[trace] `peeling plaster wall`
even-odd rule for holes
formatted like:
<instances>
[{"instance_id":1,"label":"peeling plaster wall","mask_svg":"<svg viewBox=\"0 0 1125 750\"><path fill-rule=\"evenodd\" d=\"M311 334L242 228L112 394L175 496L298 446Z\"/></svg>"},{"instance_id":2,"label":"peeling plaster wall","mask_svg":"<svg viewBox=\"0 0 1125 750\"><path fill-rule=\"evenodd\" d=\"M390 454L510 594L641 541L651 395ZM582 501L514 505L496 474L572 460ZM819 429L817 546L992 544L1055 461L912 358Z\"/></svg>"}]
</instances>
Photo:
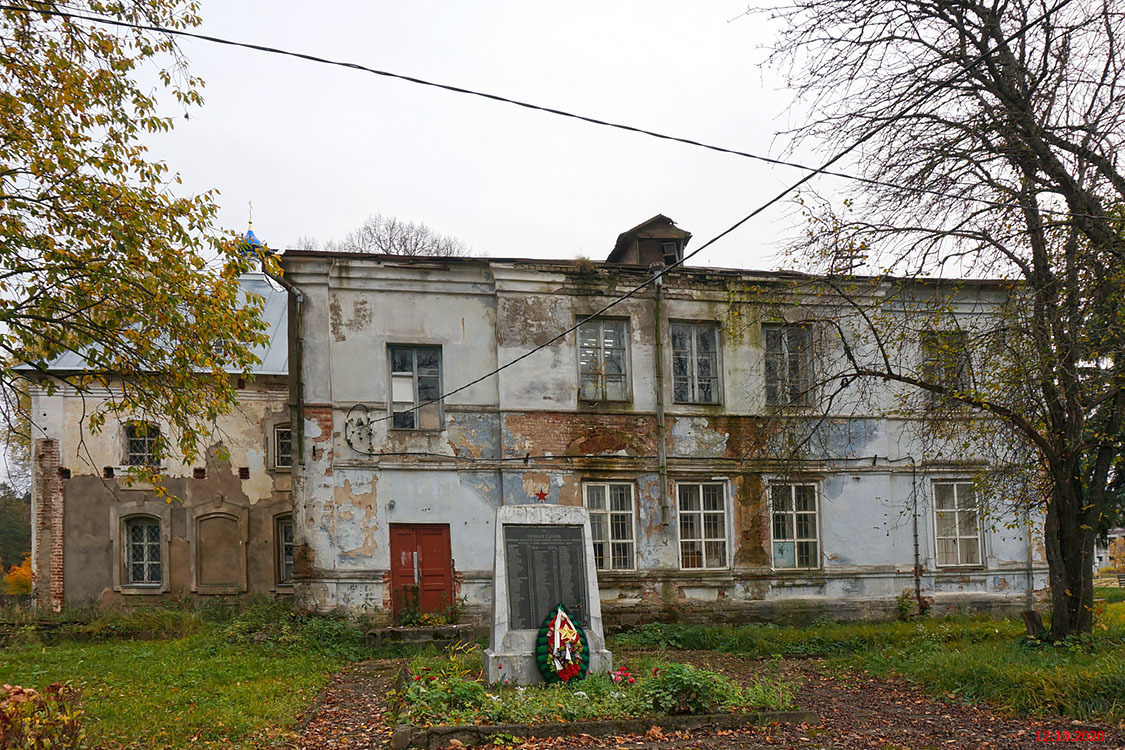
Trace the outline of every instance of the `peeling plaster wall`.
<instances>
[{"instance_id":1,"label":"peeling plaster wall","mask_svg":"<svg viewBox=\"0 0 1125 750\"><path fill-rule=\"evenodd\" d=\"M273 427L290 423L286 384L280 379L264 376L238 391L239 402L232 413L221 418L203 455L190 466L171 456L164 463L165 486L173 499L167 502L147 484L130 485L127 476L124 426L113 417L99 431L91 431L86 421L104 397L95 393L83 397L64 387L49 395L40 388L32 388L33 441L37 444L54 440L59 454L58 466L37 469L58 474L63 515L61 556L38 559L36 588L41 602L52 581L60 581L65 602L73 604L151 601L172 596L239 595L254 593L288 594L293 587L279 584L276 527L278 518L290 512L291 473L273 469ZM124 579L122 525L126 518L137 514L160 517L165 540L161 551L165 582L157 587L130 587ZM233 571L233 579L221 585L208 581L204 560L215 560ZM49 548L52 541L49 525L35 528L37 547ZM223 531L218 536L200 535L198 523L207 518L226 520L230 525L212 523L205 529ZM46 500L38 488L32 501L42 511ZM246 479L239 476L242 467L248 471ZM220 447L229 452L229 457L220 456ZM170 435L167 425L161 425L163 434Z\"/></svg>"},{"instance_id":2,"label":"peeling plaster wall","mask_svg":"<svg viewBox=\"0 0 1125 750\"><path fill-rule=\"evenodd\" d=\"M936 567L930 479L967 476L947 461L940 472L912 471L908 455L924 455L912 420L860 413L845 399L838 416L820 425L811 454L814 460L795 471L770 465L761 448L774 426L764 403L763 356L759 321L778 319L749 295L734 299L729 288L766 282L724 273L686 272L667 277L659 333L649 289L616 306L608 316L629 320L629 402L592 404L579 401L577 346L574 333L447 399L440 431L389 430L387 345L440 345L446 392L527 353L649 276L647 269L598 267L584 270L548 261L410 260L300 254L285 255L286 275L305 294L305 465L293 483L298 547L297 593L300 604L319 611L341 607L388 614L391 524L449 524L456 595L465 597L471 615L483 620L489 611L494 513L499 505L537 503L581 505L583 481L625 481L635 486L635 569L598 574L607 621L624 624L655 619L808 619L822 613L869 618L893 613L894 597L915 586L914 507L917 499L918 584L939 610L1024 606L1028 590L1044 587L1042 550L1036 550L1030 579L1024 530L1001 530L1005 519L983 533L985 564L969 571ZM658 342L670 367L669 321L714 321L721 331L722 405L674 404L669 372L664 377L668 487L661 501L655 363ZM787 478L818 484L821 563L814 571L773 570L767 486ZM727 488L728 568L707 571L681 569L675 482L720 480ZM728 324L736 306L741 325Z\"/></svg>"}]
</instances>

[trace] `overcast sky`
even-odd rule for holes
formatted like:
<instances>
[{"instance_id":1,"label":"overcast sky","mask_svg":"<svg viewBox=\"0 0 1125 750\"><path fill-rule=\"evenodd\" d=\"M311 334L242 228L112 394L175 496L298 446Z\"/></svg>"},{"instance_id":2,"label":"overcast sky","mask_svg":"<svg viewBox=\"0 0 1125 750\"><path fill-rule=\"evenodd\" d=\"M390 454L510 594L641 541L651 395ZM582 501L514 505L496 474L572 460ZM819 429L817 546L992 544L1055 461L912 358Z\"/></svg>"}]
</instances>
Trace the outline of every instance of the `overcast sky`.
<instances>
[{"instance_id":1,"label":"overcast sky","mask_svg":"<svg viewBox=\"0 0 1125 750\"><path fill-rule=\"evenodd\" d=\"M273 248L286 248L303 236L335 240L376 212L422 223L463 240L479 255L603 259L619 233L661 212L695 235L688 250L724 229L801 176L800 172L336 67L184 39L181 43L195 73L206 79L205 104L152 144L154 154L182 174L187 190L219 189L222 224L241 231L252 199L255 232ZM788 126L790 97L780 76L763 66L773 29L760 15L733 20L747 9L743 2L574 2L564 5L521 2L240 2L203 0L203 33L293 50L488 92L757 153L780 155L785 143L774 134ZM765 213L694 260L692 264L769 269L783 265L780 240L801 228L791 203Z\"/></svg>"}]
</instances>

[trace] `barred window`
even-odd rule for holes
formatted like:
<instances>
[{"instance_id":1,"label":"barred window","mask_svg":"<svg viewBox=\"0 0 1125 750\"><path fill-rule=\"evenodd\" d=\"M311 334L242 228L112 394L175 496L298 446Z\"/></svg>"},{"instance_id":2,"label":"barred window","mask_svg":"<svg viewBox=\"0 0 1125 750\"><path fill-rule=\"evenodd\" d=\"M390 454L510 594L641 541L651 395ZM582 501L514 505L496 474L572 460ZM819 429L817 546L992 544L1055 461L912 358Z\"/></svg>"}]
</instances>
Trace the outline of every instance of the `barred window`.
<instances>
[{"instance_id":1,"label":"barred window","mask_svg":"<svg viewBox=\"0 0 1125 750\"><path fill-rule=\"evenodd\" d=\"M125 424L126 450L126 465L133 466L159 466L158 450L160 438L160 428L155 424L143 421L132 421Z\"/></svg>"},{"instance_id":2,"label":"barred window","mask_svg":"<svg viewBox=\"0 0 1125 750\"><path fill-rule=\"evenodd\" d=\"M629 399L627 350L628 324L623 320L594 319L583 323L578 329L580 382L580 399L587 401L625 401Z\"/></svg>"},{"instance_id":3,"label":"barred window","mask_svg":"<svg viewBox=\"0 0 1125 750\"><path fill-rule=\"evenodd\" d=\"M817 512L817 489L815 484L770 484L772 550L773 568L778 569L810 569L820 567L819 534Z\"/></svg>"},{"instance_id":4,"label":"barred window","mask_svg":"<svg viewBox=\"0 0 1125 750\"><path fill-rule=\"evenodd\" d=\"M978 499L973 485L968 482L933 482L937 552L937 565L942 566L965 566L981 564L981 541Z\"/></svg>"},{"instance_id":5,"label":"barred window","mask_svg":"<svg viewBox=\"0 0 1125 750\"><path fill-rule=\"evenodd\" d=\"M727 547L725 483L677 483L681 569L710 569L727 567Z\"/></svg>"},{"instance_id":6,"label":"barred window","mask_svg":"<svg viewBox=\"0 0 1125 750\"><path fill-rule=\"evenodd\" d=\"M126 582L131 585L153 585L162 583L161 536L160 522L156 518L146 517L135 517L125 521L125 556Z\"/></svg>"},{"instance_id":7,"label":"barred window","mask_svg":"<svg viewBox=\"0 0 1125 750\"><path fill-rule=\"evenodd\" d=\"M585 502L590 518L595 562L597 570L630 570L634 568L634 516L633 485L629 483L588 483L584 485Z\"/></svg>"},{"instance_id":8,"label":"barred window","mask_svg":"<svg viewBox=\"0 0 1125 750\"><path fill-rule=\"evenodd\" d=\"M291 516L286 515L278 518L276 525L277 555L278 563L278 584L291 584L294 558L294 524Z\"/></svg>"},{"instance_id":9,"label":"barred window","mask_svg":"<svg viewBox=\"0 0 1125 750\"><path fill-rule=\"evenodd\" d=\"M675 323L670 326L673 356L673 394L675 402L688 403L719 403L718 337L718 328L715 324L693 323Z\"/></svg>"},{"instance_id":10,"label":"barred window","mask_svg":"<svg viewBox=\"0 0 1125 750\"><path fill-rule=\"evenodd\" d=\"M274 428L274 467L280 469L288 469L292 467L293 463L293 453L292 432L290 427L287 423L286 425L279 425Z\"/></svg>"}]
</instances>

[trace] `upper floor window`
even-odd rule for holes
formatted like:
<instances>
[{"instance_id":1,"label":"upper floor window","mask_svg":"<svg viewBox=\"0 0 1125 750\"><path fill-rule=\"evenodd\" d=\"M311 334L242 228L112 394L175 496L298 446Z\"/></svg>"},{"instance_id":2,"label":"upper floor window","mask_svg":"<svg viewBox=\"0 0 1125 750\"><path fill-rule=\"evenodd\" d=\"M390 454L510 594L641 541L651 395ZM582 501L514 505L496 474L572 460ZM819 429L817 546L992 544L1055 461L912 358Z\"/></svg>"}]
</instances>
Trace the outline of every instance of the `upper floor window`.
<instances>
[{"instance_id":1,"label":"upper floor window","mask_svg":"<svg viewBox=\"0 0 1125 750\"><path fill-rule=\"evenodd\" d=\"M698 483L676 483L677 492L681 569L710 569L727 567L727 545L725 484L713 482Z\"/></svg>"},{"instance_id":2,"label":"upper floor window","mask_svg":"<svg viewBox=\"0 0 1125 750\"><path fill-rule=\"evenodd\" d=\"M125 559L126 583L132 585L153 585L162 583L161 536L160 520L147 516L130 518L125 521Z\"/></svg>"},{"instance_id":3,"label":"upper floor window","mask_svg":"<svg viewBox=\"0 0 1125 750\"><path fill-rule=\"evenodd\" d=\"M125 423L126 452L125 459L126 466L159 466L159 456L160 428L155 424L148 422L136 420Z\"/></svg>"},{"instance_id":4,"label":"upper floor window","mask_svg":"<svg viewBox=\"0 0 1125 750\"><path fill-rule=\"evenodd\" d=\"M979 507L976 491L970 482L936 482L933 484L937 554L937 565L942 566L968 566L981 564L981 549Z\"/></svg>"},{"instance_id":5,"label":"upper floor window","mask_svg":"<svg viewBox=\"0 0 1125 750\"><path fill-rule=\"evenodd\" d=\"M275 426L273 433L273 445L274 467L278 469L290 469L293 464L293 451L292 432L289 424Z\"/></svg>"},{"instance_id":6,"label":"upper floor window","mask_svg":"<svg viewBox=\"0 0 1125 750\"><path fill-rule=\"evenodd\" d=\"M630 570L634 568L634 518L633 485L629 483L587 483L583 485L585 502L590 518L595 562L597 570Z\"/></svg>"},{"instance_id":7,"label":"upper floor window","mask_svg":"<svg viewBox=\"0 0 1125 750\"><path fill-rule=\"evenodd\" d=\"M684 403L719 403L718 330L717 325L704 323L672 323L671 328L674 401Z\"/></svg>"},{"instance_id":8,"label":"upper floor window","mask_svg":"<svg viewBox=\"0 0 1125 750\"><path fill-rule=\"evenodd\" d=\"M765 355L765 368L766 404L773 406L802 406L811 404L812 373L811 344L811 327L806 324L767 324L762 326Z\"/></svg>"},{"instance_id":9,"label":"upper floor window","mask_svg":"<svg viewBox=\"0 0 1125 750\"><path fill-rule=\"evenodd\" d=\"M578 330L579 345L580 399L588 401L625 401L629 398L627 337L628 333L628 321L611 319L595 319L583 323Z\"/></svg>"},{"instance_id":10,"label":"upper floor window","mask_svg":"<svg viewBox=\"0 0 1125 750\"><path fill-rule=\"evenodd\" d=\"M966 335L964 331L926 331L921 334L922 360L922 377L925 382L945 388L948 392L965 391L970 387L970 370ZM928 396L932 403L941 401L944 397L931 391Z\"/></svg>"},{"instance_id":11,"label":"upper floor window","mask_svg":"<svg viewBox=\"0 0 1125 750\"><path fill-rule=\"evenodd\" d=\"M815 484L786 484L770 484L772 552L772 564L775 569L807 569L820 567L818 520L817 515L817 489Z\"/></svg>"},{"instance_id":12,"label":"upper floor window","mask_svg":"<svg viewBox=\"0 0 1125 750\"><path fill-rule=\"evenodd\" d=\"M436 430L441 428L441 348L436 346L389 346L389 355L391 370L391 397L394 429Z\"/></svg>"},{"instance_id":13,"label":"upper floor window","mask_svg":"<svg viewBox=\"0 0 1125 750\"><path fill-rule=\"evenodd\" d=\"M277 557L278 565L277 575L279 584L287 585L292 583L292 576L294 557L294 526L292 516L287 515L278 517L276 524Z\"/></svg>"}]
</instances>

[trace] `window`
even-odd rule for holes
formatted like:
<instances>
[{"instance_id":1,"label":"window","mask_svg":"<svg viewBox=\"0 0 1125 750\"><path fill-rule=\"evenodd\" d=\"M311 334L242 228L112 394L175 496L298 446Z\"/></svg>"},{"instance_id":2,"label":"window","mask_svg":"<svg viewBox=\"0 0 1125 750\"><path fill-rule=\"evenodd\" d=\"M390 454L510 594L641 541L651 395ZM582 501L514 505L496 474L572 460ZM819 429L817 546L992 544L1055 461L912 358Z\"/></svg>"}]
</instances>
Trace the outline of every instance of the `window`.
<instances>
[{"instance_id":1,"label":"window","mask_svg":"<svg viewBox=\"0 0 1125 750\"><path fill-rule=\"evenodd\" d=\"M942 566L965 566L981 564L981 546L979 517L977 496L972 484L968 482L935 482L933 486L934 492L935 523L937 550L937 565Z\"/></svg>"},{"instance_id":2,"label":"window","mask_svg":"<svg viewBox=\"0 0 1125 750\"><path fill-rule=\"evenodd\" d=\"M158 585L162 583L161 540L161 529L159 520L151 517L136 517L125 520L125 557L126 581L128 585Z\"/></svg>"},{"instance_id":3,"label":"window","mask_svg":"<svg viewBox=\"0 0 1125 750\"><path fill-rule=\"evenodd\" d=\"M590 518L595 562L597 570L630 570L634 568L634 538L633 487L632 483L589 483L584 485L585 502Z\"/></svg>"},{"instance_id":4,"label":"window","mask_svg":"<svg viewBox=\"0 0 1125 750\"><path fill-rule=\"evenodd\" d=\"M811 327L807 325L762 325L765 354L765 365L766 403L772 406L807 406L811 401Z\"/></svg>"},{"instance_id":5,"label":"window","mask_svg":"<svg viewBox=\"0 0 1125 750\"><path fill-rule=\"evenodd\" d=\"M725 494L725 483L677 483L681 569L710 569L727 567L727 544Z\"/></svg>"},{"instance_id":6,"label":"window","mask_svg":"<svg viewBox=\"0 0 1125 750\"><path fill-rule=\"evenodd\" d=\"M160 439L160 430L157 425L142 421L132 421L125 424L126 449L125 464L131 466L159 466L158 446Z\"/></svg>"},{"instance_id":7,"label":"window","mask_svg":"<svg viewBox=\"0 0 1125 750\"><path fill-rule=\"evenodd\" d=\"M925 382L941 386L951 391L964 391L970 387L970 372L966 336L963 331L926 331L921 334L922 356L922 377ZM942 395L928 392L928 397L933 405L944 401Z\"/></svg>"},{"instance_id":8,"label":"window","mask_svg":"<svg viewBox=\"0 0 1125 750\"><path fill-rule=\"evenodd\" d=\"M441 348L433 346L390 346L389 353L391 368L391 396L393 415L393 429L437 430L441 428Z\"/></svg>"},{"instance_id":9,"label":"window","mask_svg":"<svg viewBox=\"0 0 1125 750\"><path fill-rule=\"evenodd\" d=\"M817 488L815 484L770 484L772 551L773 569L811 569L820 567L817 508Z\"/></svg>"},{"instance_id":10,"label":"window","mask_svg":"<svg viewBox=\"0 0 1125 750\"><path fill-rule=\"evenodd\" d=\"M672 323L671 334L673 357L673 389L674 401L684 403L719 403L718 352L718 327L712 324L694 323Z\"/></svg>"},{"instance_id":11,"label":"window","mask_svg":"<svg viewBox=\"0 0 1125 750\"><path fill-rule=\"evenodd\" d=\"M293 464L293 451L292 434L290 426L286 425L279 425L274 427L274 466L278 469L290 469Z\"/></svg>"},{"instance_id":12,"label":"window","mask_svg":"<svg viewBox=\"0 0 1125 750\"><path fill-rule=\"evenodd\" d=\"M680 260L680 250L678 242L670 241L665 241L660 244L663 261L666 266L672 266Z\"/></svg>"},{"instance_id":13,"label":"window","mask_svg":"<svg viewBox=\"0 0 1125 750\"><path fill-rule=\"evenodd\" d=\"M628 330L627 321L621 320L595 319L582 324L579 329L580 398L589 401L628 401L627 340Z\"/></svg>"},{"instance_id":14,"label":"window","mask_svg":"<svg viewBox=\"0 0 1125 750\"><path fill-rule=\"evenodd\" d=\"M292 583L292 576L294 556L294 524L291 516L286 515L278 518L276 524L276 534L278 569L278 584L288 585Z\"/></svg>"}]
</instances>

